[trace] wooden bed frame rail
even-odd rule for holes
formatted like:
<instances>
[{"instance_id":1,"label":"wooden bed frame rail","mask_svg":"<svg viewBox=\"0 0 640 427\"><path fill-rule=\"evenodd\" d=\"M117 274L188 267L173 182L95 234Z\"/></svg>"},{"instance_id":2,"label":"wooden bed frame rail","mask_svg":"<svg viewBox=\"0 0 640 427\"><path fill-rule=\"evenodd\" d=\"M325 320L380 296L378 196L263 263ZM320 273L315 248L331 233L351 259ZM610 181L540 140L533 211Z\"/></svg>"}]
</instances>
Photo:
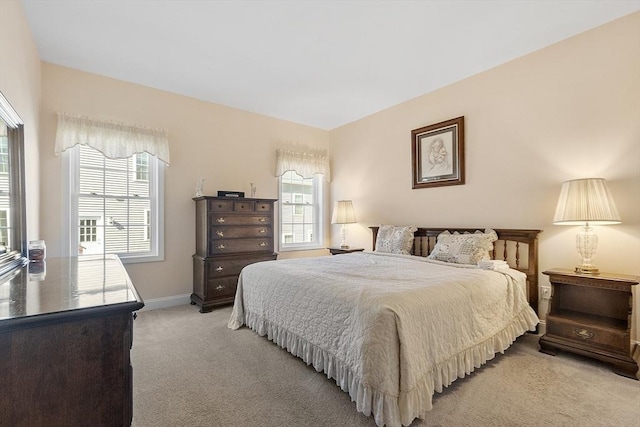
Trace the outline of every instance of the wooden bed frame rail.
<instances>
[{"instance_id":1,"label":"wooden bed frame rail","mask_svg":"<svg viewBox=\"0 0 640 427\"><path fill-rule=\"evenodd\" d=\"M510 229L494 229L498 235L498 239L494 244L494 248L490 254L492 259L503 259L513 268L523 272L527 275L527 295L528 301L533 310L538 314L538 235L542 230ZM436 244L437 236L444 231L463 233L473 233L478 230L484 231L483 228L421 228L414 233L413 255L426 257L430 254ZM374 251L379 227L371 226Z\"/></svg>"}]
</instances>

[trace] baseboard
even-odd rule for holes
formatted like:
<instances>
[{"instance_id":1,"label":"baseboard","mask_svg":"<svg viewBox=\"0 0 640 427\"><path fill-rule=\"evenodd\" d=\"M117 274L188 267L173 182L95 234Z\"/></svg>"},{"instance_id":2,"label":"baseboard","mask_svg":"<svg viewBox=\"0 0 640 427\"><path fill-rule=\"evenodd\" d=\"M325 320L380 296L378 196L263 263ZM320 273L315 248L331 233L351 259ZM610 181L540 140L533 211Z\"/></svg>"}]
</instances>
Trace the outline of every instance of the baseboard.
<instances>
[{"instance_id":1,"label":"baseboard","mask_svg":"<svg viewBox=\"0 0 640 427\"><path fill-rule=\"evenodd\" d=\"M139 311L144 311L165 308L179 305L190 304L190 294L185 294L183 295L178 295L167 297L151 299L144 299L145 306Z\"/></svg>"}]
</instances>

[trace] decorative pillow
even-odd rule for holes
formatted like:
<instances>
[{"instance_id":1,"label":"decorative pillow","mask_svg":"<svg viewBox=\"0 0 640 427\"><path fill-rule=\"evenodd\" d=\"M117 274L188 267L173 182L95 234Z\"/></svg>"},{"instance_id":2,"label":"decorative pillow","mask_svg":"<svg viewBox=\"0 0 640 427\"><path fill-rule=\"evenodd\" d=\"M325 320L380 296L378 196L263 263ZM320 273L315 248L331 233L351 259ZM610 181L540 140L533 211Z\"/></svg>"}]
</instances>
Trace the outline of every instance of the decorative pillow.
<instances>
[{"instance_id":1,"label":"decorative pillow","mask_svg":"<svg viewBox=\"0 0 640 427\"><path fill-rule=\"evenodd\" d=\"M436 244L433 250L428 257L430 259L461 264L477 265L479 261L490 259L489 251L493 250L493 244L497 239L497 233L491 229L486 229L484 233L479 230L474 233L468 233L460 234L456 232L452 234L448 231L443 232L438 235Z\"/></svg>"},{"instance_id":2,"label":"decorative pillow","mask_svg":"<svg viewBox=\"0 0 640 427\"><path fill-rule=\"evenodd\" d=\"M401 226L381 225L378 231L376 240L375 251L378 252L404 254L408 255L411 254L414 238L414 233L418 228L415 226Z\"/></svg>"}]
</instances>

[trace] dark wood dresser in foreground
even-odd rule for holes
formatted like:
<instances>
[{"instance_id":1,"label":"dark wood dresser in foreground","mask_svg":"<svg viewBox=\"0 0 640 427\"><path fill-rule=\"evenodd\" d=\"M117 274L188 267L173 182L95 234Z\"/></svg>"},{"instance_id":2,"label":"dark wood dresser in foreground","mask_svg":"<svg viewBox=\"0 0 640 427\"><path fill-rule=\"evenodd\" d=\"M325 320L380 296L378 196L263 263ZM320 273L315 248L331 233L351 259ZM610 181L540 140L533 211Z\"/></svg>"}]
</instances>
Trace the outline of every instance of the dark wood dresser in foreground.
<instances>
[{"instance_id":1,"label":"dark wood dresser in foreground","mask_svg":"<svg viewBox=\"0 0 640 427\"><path fill-rule=\"evenodd\" d=\"M247 265L262 261L275 260L277 255L274 251L274 207L276 200L268 199L217 197L202 196L193 199L196 203L196 252L193 256L193 292L191 296L191 302L198 305L202 314L217 306L233 303L240 271Z\"/></svg>"},{"instance_id":2,"label":"dark wood dresser in foreground","mask_svg":"<svg viewBox=\"0 0 640 427\"><path fill-rule=\"evenodd\" d=\"M132 368L130 362L133 312L145 306L118 258L114 256L82 256L67 258L48 258L45 265L27 265L0 279L0 426L131 426L133 404L132 381Z\"/></svg>"},{"instance_id":3,"label":"dark wood dresser in foreground","mask_svg":"<svg viewBox=\"0 0 640 427\"><path fill-rule=\"evenodd\" d=\"M594 275L582 274L566 269L554 269L542 272L549 277L552 288L549 312L547 317L546 334L539 339L540 351L554 356L557 350L563 350L594 358L611 364L615 373L637 380L638 364L631 356L630 328L633 305L632 287L637 285L640 279L635 276L605 273Z\"/></svg>"}]
</instances>

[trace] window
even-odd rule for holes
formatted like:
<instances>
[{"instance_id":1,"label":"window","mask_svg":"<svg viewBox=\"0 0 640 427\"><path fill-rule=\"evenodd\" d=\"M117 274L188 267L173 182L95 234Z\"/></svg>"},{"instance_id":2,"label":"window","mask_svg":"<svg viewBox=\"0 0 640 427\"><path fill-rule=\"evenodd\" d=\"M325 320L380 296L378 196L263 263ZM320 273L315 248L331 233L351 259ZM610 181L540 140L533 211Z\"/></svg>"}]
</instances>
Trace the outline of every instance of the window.
<instances>
[{"instance_id":1,"label":"window","mask_svg":"<svg viewBox=\"0 0 640 427\"><path fill-rule=\"evenodd\" d=\"M316 175L312 178L304 178L293 171L286 171L280 178L280 250L293 250L314 249L323 247L322 219L323 217L324 203L322 183L322 175Z\"/></svg>"},{"instance_id":2,"label":"window","mask_svg":"<svg viewBox=\"0 0 640 427\"><path fill-rule=\"evenodd\" d=\"M145 153L144 153L134 155L135 169L135 180L140 181L149 181L149 154Z\"/></svg>"},{"instance_id":3,"label":"window","mask_svg":"<svg viewBox=\"0 0 640 427\"><path fill-rule=\"evenodd\" d=\"M134 155L130 158L116 159L107 158L100 152L85 145L78 145L64 152L69 165L69 246L69 255L113 253L118 254L124 262L137 262L163 260L163 163L147 153Z\"/></svg>"},{"instance_id":4,"label":"window","mask_svg":"<svg viewBox=\"0 0 640 427\"><path fill-rule=\"evenodd\" d=\"M21 119L6 99L0 92L0 243L5 243L7 251L16 251L23 256L26 256L26 221L24 171L24 128ZM15 264L14 260L9 263L0 260L0 273L4 273Z\"/></svg>"},{"instance_id":5,"label":"window","mask_svg":"<svg viewBox=\"0 0 640 427\"><path fill-rule=\"evenodd\" d=\"M97 242L97 219L80 219L79 238L80 243L87 242Z\"/></svg>"}]
</instances>

